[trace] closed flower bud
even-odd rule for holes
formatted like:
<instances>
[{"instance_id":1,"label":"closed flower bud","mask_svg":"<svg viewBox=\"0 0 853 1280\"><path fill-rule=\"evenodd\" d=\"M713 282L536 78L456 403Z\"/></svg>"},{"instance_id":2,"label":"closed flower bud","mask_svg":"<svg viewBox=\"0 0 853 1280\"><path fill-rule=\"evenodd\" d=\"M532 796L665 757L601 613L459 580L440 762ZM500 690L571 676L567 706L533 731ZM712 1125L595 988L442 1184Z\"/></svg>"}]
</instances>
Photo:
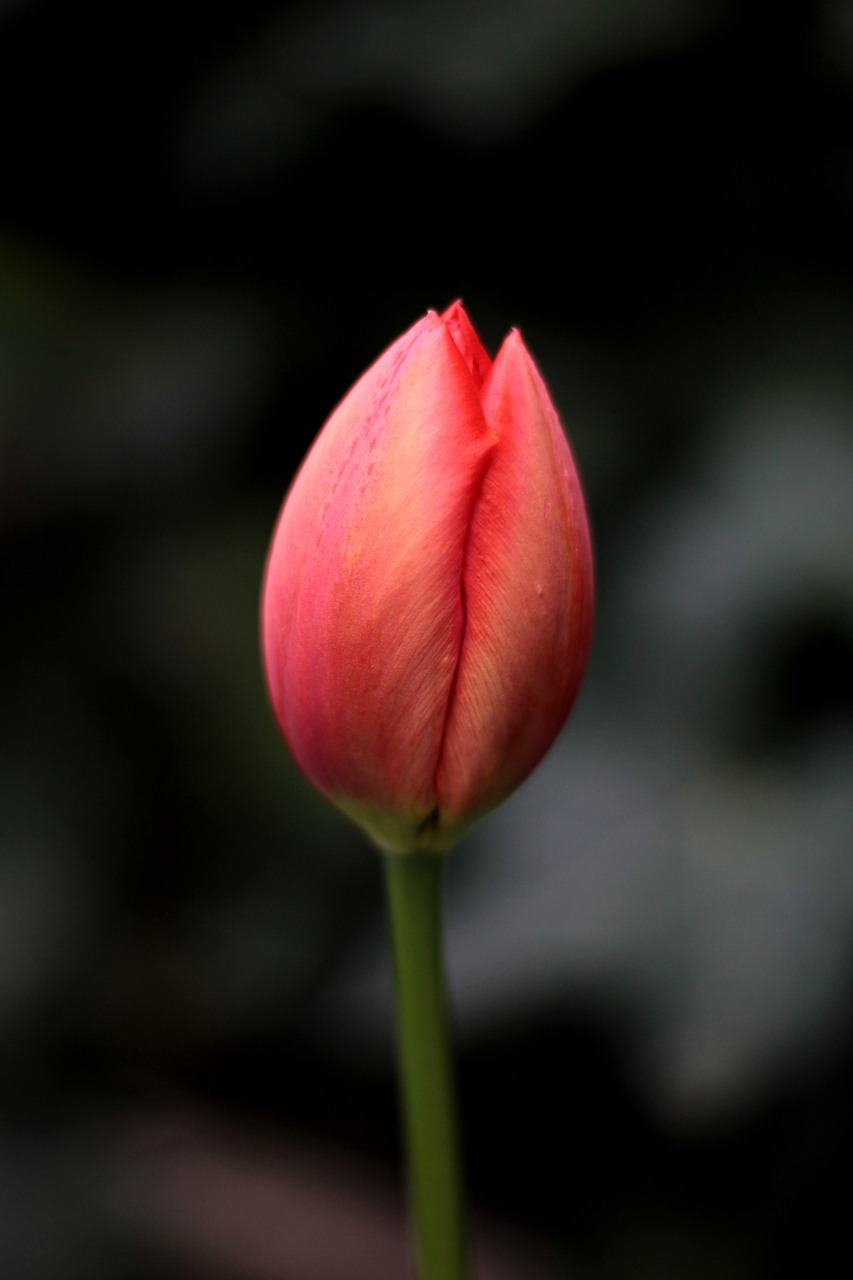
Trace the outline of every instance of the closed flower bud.
<instances>
[{"instance_id":1,"label":"closed flower bud","mask_svg":"<svg viewBox=\"0 0 853 1280\"><path fill-rule=\"evenodd\" d=\"M286 498L270 547L262 596L262 651L271 704L296 760L311 781L387 850L443 849L519 784L543 756L565 720L581 681L590 639L593 578L588 523L574 463L549 394L517 330L510 333L491 362L460 303L440 315L429 313L393 344L364 374L329 418L306 458Z\"/></svg>"}]
</instances>

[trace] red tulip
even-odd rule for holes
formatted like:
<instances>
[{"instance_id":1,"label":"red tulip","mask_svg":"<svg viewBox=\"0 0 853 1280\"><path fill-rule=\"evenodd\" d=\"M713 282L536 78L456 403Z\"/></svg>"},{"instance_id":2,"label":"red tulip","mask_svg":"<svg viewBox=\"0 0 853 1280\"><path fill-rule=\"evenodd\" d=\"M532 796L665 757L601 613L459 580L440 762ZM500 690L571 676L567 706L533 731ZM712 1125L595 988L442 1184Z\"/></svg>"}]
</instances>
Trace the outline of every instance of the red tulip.
<instances>
[{"instance_id":1,"label":"red tulip","mask_svg":"<svg viewBox=\"0 0 853 1280\"><path fill-rule=\"evenodd\" d=\"M262 599L263 657L272 706L296 760L313 783L388 849L445 848L476 818L505 798L538 763L562 725L580 684L589 645L592 609L592 566L587 515L573 460L547 389L517 330L510 333L492 363L459 302L440 315L430 312L399 339L370 367L335 410L314 443L285 500L269 553Z\"/></svg>"}]
</instances>

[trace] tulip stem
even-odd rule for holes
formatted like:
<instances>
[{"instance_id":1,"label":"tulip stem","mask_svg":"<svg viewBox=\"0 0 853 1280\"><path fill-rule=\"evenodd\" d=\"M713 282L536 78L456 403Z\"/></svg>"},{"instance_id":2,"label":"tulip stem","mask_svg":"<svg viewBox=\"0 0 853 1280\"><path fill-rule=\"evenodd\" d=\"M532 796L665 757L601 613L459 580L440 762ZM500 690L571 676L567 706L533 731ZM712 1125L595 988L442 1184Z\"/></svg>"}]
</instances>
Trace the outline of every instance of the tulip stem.
<instances>
[{"instance_id":1,"label":"tulip stem","mask_svg":"<svg viewBox=\"0 0 853 1280\"><path fill-rule=\"evenodd\" d=\"M418 1280L467 1280L468 1268L456 1099L441 934L441 892L445 857L434 852L384 856L395 970L398 1046L409 1175L409 1197L418 1263Z\"/></svg>"}]
</instances>

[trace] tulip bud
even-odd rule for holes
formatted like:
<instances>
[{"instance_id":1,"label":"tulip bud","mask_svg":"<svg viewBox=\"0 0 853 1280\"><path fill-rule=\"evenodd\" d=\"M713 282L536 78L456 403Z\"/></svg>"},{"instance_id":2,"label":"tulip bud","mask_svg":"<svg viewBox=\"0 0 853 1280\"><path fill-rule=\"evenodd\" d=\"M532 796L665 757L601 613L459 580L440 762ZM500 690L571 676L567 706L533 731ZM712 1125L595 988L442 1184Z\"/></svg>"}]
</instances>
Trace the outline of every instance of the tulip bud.
<instances>
[{"instance_id":1,"label":"tulip bud","mask_svg":"<svg viewBox=\"0 0 853 1280\"><path fill-rule=\"evenodd\" d=\"M368 369L328 419L289 490L270 546L262 598L262 651L271 703L296 760L312 782L364 828L384 850L445 849L469 824L506 797L536 765L557 735L578 690L588 652L592 612L592 560L583 496L567 442L546 387L518 332L512 330L492 363L459 302L440 315L430 312L399 339Z\"/></svg>"}]
</instances>

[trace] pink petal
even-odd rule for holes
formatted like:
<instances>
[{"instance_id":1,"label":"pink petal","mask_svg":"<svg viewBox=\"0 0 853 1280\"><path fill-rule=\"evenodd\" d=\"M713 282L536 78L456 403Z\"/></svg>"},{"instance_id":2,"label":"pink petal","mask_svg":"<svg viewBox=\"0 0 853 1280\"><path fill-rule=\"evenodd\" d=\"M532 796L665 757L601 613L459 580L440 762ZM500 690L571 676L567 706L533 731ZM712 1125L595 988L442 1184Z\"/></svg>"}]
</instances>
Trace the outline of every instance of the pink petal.
<instances>
[{"instance_id":1,"label":"pink petal","mask_svg":"<svg viewBox=\"0 0 853 1280\"><path fill-rule=\"evenodd\" d=\"M461 302L457 300L442 313L441 317L467 365L479 391L491 370L492 362L481 342Z\"/></svg>"},{"instance_id":2,"label":"pink petal","mask_svg":"<svg viewBox=\"0 0 853 1280\"><path fill-rule=\"evenodd\" d=\"M584 503L569 447L546 388L518 333L513 331L502 346L482 393L484 415L497 440L473 513L463 568L465 630L437 777L438 803L449 824L471 818L507 795L537 763L559 731L577 691L588 651L592 610L592 560Z\"/></svg>"},{"instance_id":3,"label":"pink petal","mask_svg":"<svg viewBox=\"0 0 853 1280\"><path fill-rule=\"evenodd\" d=\"M469 518L493 442L470 371L442 320L431 313L400 338L364 375L329 419L298 474L281 514L268 561L263 600L263 646L272 702L297 760L315 784L346 807L385 808L418 824L434 809L436 767L464 623L459 587Z\"/></svg>"}]
</instances>

